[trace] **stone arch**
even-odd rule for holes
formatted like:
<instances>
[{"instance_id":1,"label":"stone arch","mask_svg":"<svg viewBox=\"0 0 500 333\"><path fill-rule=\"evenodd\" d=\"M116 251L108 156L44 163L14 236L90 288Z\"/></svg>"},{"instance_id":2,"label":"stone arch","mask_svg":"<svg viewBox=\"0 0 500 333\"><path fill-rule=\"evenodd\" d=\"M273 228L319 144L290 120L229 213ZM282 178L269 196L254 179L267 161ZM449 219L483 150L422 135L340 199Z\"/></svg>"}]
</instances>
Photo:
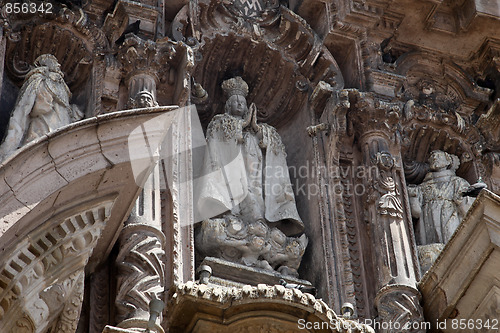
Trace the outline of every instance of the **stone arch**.
<instances>
[{"instance_id":1,"label":"stone arch","mask_svg":"<svg viewBox=\"0 0 500 333\"><path fill-rule=\"evenodd\" d=\"M196 82L201 83L208 93L210 101L199 107L202 120L208 121L214 114L222 112L220 85L222 81L232 75L240 75L249 83L251 94L248 102L254 102L260 111L260 119L272 125L288 120L301 109L318 82L325 81L335 90L343 88L344 82L341 72L334 58L308 23L290 10L282 6L274 6L258 19L243 18L232 5L206 0L190 6L189 15L192 22L192 31L190 32L187 25L181 23L181 16L185 21L186 10L181 11L176 24L190 36L187 41L193 45L197 62L193 75Z\"/></svg>"}]
</instances>

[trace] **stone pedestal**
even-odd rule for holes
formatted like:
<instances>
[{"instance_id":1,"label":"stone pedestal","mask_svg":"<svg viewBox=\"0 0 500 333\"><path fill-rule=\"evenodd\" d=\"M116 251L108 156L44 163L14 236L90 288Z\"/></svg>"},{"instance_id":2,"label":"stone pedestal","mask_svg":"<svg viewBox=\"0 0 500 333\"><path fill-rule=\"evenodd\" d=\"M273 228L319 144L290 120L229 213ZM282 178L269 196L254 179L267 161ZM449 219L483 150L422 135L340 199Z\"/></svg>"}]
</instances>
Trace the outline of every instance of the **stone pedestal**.
<instances>
[{"instance_id":1,"label":"stone pedestal","mask_svg":"<svg viewBox=\"0 0 500 333\"><path fill-rule=\"evenodd\" d=\"M279 285L280 278L284 280L288 283L297 284L307 286L311 286L311 282L289 276L282 275L276 272L246 266L221 259L212 257L207 257L203 260L202 265L208 265L212 270L212 274L209 281L211 283L223 286L232 286L241 287L244 285L256 285L260 284L275 285Z\"/></svg>"}]
</instances>

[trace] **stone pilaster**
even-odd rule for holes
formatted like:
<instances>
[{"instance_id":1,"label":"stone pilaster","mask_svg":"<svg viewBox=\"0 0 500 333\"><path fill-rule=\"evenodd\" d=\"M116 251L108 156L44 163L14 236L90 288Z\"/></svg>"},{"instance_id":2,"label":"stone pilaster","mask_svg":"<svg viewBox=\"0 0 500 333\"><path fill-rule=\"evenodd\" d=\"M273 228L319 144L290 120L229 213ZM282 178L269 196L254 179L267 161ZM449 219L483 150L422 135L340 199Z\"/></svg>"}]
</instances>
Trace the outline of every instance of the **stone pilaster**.
<instances>
[{"instance_id":1,"label":"stone pilaster","mask_svg":"<svg viewBox=\"0 0 500 333\"><path fill-rule=\"evenodd\" d=\"M154 299L163 300L165 285L165 249L166 240L161 227L160 173L158 163L143 186L130 215L120 235L119 242L120 248L116 261L118 272L117 276L116 319L119 328L134 329L148 328L160 332L161 328L155 323L154 327L147 326L150 316L149 304ZM152 108L158 106L156 99L157 86L160 82L158 74L162 62L167 62L171 52L150 41L146 42L135 36L129 36L119 50L119 59L127 75L125 79L128 90L127 108Z\"/></svg>"},{"instance_id":2,"label":"stone pilaster","mask_svg":"<svg viewBox=\"0 0 500 333\"><path fill-rule=\"evenodd\" d=\"M349 112L353 122L354 134L357 139L361 153L360 164L368 171L363 182L366 190L363 202L364 219L369 224L372 242L378 292L375 299L375 305L378 311L378 321L390 324L381 326L380 332L399 332L406 326L409 332L421 332L410 328L422 326L418 324L423 321L422 309L419 303L420 295L416 287L418 272L414 250L414 243L408 206L408 198L406 192L397 133L401 110L400 105L380 101L371 94L350 91L351 108Z\"/></svg>"}]
</instances>

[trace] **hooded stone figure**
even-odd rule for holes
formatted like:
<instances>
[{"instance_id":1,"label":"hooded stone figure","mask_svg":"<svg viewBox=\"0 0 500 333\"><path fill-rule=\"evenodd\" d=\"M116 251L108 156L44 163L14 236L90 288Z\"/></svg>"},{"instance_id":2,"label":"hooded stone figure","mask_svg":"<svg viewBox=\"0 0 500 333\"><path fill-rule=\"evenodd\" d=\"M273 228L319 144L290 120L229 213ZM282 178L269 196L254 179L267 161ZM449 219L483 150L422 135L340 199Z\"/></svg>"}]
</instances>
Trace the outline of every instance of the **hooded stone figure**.
<instances>
[{"instance_id":1,"label":"hooded stone figure","mask_svg":"<svg viewBox=\"0 0 500 333\"><path fill-rule=\"evenodd\" d=\"M205 157L204 168L204 175L212 174L212 177L207 177L197 186L198 206L199 220L226 213L237 217L247 224L259 221L280 229L287 235L297 235L305 229L298 213L287 167L285 148L278 133L271 125L257 123L256 107L253 103L248 109L246 101L248 86L240 76L223 82L222 87L228 98L225 105L225 113L214 116L207 129L206 138L208 146L208 153Z\"/></svg>"},{"instance_id":2,"label":"hooded stone figure","mask_svg":"<svg viewBox=\"0 0 500 333\"><path fill-rule=\"evenodd\" d=\"M35 61L35 68L30 71L26 76L24 84L21 88L13 111L9 121L9 125L5 139L0 147L0 160L2 160L23 145L58 128L69 124L74 121L81 119L83 115L76 106L70 105L69 100L72 94L63 79L64 75L55 56L49 54L45 54L38 57Z\"/></svg>"}]
</instances>

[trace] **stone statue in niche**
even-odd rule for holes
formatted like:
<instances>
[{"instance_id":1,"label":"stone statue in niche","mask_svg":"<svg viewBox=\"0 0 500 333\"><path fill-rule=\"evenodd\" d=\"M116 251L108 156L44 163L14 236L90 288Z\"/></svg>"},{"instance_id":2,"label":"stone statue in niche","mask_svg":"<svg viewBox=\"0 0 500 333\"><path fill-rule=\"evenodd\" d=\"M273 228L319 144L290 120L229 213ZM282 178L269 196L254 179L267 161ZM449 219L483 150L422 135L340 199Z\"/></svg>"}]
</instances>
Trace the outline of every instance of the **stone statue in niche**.
<instances>
[{"instance_id":1,"label":"stone statue in niche","mask_svg":"<svg viewBox=\"0 0 500 333\"><path fill-rule=\"evenodd\" d=\"M435 259L443 247L449 240L474 200L475 198L463 195L470 189L469 183L464 179L455 175L459 165L459 157L436 149L431 154L428 161L430 169L421 184L408 186L412 216L418 219L415 231L416 239L419 246L419 253L423 270L427 270Z\"/></svg>"},{"instance_id":2,"label":"stone statue in niche","mask_svg":"<svg viewBox=\"0 0 500 333\"><path fill-rule=\"evenodd\" d=\"M5 139L0 147L0 159L2 160L23 145L56 129L83 118L83 114L76 105L69 104L71 93L63 78L64 75L55 56L49 54L45 54L38 57L34 62L35 66L26 76L25 82L20 90L15 107L9 121L9 125Z\"/></svg>"},{"instance_id":3,"label":"stone statue in niche","mask_svg":"<svg viewBox=\"0 0 500 333\"><path fill-rule=\"evenodd\" d=\"M224 170L224 175L219 178L209 178L197 187L199 212L216 211L215 206L220 214L214 218L204 219L197 235L197 248L202 255L218 257L248 266L271 270L277 270L284 274L298 276L297 271L308 241L304 234L298 238L293 236L303 233L304 225L297 211L287 166L285 148L277 131L270 125L257 123L257 110L254 104L247 107L246 98L248 91L248 85L240 76L223 82L222 87L228 98L225 105L225 113L214 117L208 126L206 136L208 147L208 153L205 157L204 174L208 174L217 169Z\"/></svg>"},{"instance_id":4,"label":"stone statue in niche","mask_svg":"<svg viewBox=\"0 0 500 333\"><path fill-rule=\"evenodd\" d=\"M417 186L409 186L409 191L412 215L420 220L419 221L416 232L417 236L417 241L422 245L434 243L447 243L475 198L464 196L462 195L469 190L470 184L464 179L455 175L455 171L458 169L459 161L457 156L438 150L431 152L429 160L430 170L425 177L422 183Z\"/></svg>"}]
</instances>

